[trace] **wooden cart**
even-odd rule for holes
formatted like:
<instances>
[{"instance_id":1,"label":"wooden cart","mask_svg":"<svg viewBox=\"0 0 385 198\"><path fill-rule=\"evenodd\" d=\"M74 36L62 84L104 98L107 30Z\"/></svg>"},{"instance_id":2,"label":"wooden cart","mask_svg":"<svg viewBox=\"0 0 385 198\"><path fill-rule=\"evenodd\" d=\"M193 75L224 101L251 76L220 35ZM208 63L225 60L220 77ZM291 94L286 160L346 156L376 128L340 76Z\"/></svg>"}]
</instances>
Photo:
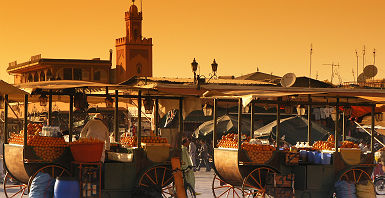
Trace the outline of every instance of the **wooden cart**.
<instances>
[{"instance_id":1,"label":"wooden cart","mask_svg":"<svg viewBox=\"0 0 385 198\"><path fill-rule=\"evenodd\" d=\"M241 132L242 104L242 98L236 99L222 98L218 97L213 100L214 110L213 116L214 122L213 142L214 152L214 166L215 174L212 184L213 197L269 197L269 195L275 195L280 198L279 193L283 197L315 197L324 198L333 196L335 182L342 180L352 181L356 184L365 181L371 182L371 175L374 165L374 160L373 153L362 154L359 162L352 164L346 161L340 152L335 152L332 156L332 164L322 164L306 163L288 164L285 160L287 152L282 150L277 147L269 161L259 164L252 161L248 158L244 150L241 149L241 138L236 138L238 141L237 148L218 148L216 131L217 115L216 110L218 101L228 101L238 102L238 137L240 137ZM270 100L266 101L260 100L251 102L251 132L250 136L253 137L253 110L256 102L264 104L273 104L277 106L277 124L280 123L280 106L297 104L312 105L311 98L308 102L290 101L283 101L282 98L275 101ZM347 103L341 104L338 101L333 103L339 110L339 106L346 105L359 105L372 107L372 119L374 119L374 103L354 104ZM276 134L276 142L280 142L279 129L279 124L278 124ZM336 134L345 137L345 134L339 134L338 124L336 124ZM322 103L318 102L317 105L332 105L326 102ZM336 138L335 145L338 145L338 138ZM280 183L277 178L285 180ZM310 137L310 129L307 136ZM290 192L283 196L285 192ZM310 143L310 138L307 139ZM373 150L373 143L371 147ZM336 122L338 123L338 117Z\"/></svg>"},{"instance_id":2,"label":"wooden cart","mask_svg":"<svg viewBox=\"0 0 385 198\"><path fill-rule=\"evenodd\" d=\"M32 181L39 172L49 173L54 178L60 176L71 175L79 178L82 191L84 186L81 179L81 171L93 168L94 171L99 172L96 186L98 187L97 193L93 193L91 197L135 197L136 191L154 191L157 193L161 193L163 197L175 196L174 175L171 166L171 154L177 152L178 148L167 149L165 157L160 159L152 157L148 150L142 146L141 127L141 122L138 122L137 143L136 147L128 148L118 148L118 151L108 153L106 162L102 164L100 163L84 163L74 162L70 150L66 148L61 156L57 159L50 161L45 161L40 158L36 154L33 147L27 145L27 134L24 138L24 145L4 144L4 160L7 173L4 183L4 190L6 197L24 196L28 196L29 189ZM114 116L115 140L119 142L118 104L119 98L133 98L138 99L138 112L141 112L142 100L141 90L139 90L137 95L130 95L120 94L115 89L115 114ZM158 108L158 99L171 99L179 101L179 109L182 109L183 97L177 96L150 96L155 102L155 114L157 114ZM69 94L70 98L69 127L70 141L71 143L73 121L72 117L74 100L73 101L73 91ZM49 95L49 107L48 118L52 113L52 96L55 92L43 90L43 93ZM179 111L179 131L183 131L182 117L182 111ZM87 94L87 96L100 97L108 97L108 88L106 94ZM116 160L111 156L118 155L125 155L126 160ZM28 95L25 95L25 112L28 112ZM158 117L155 117L156 129L155 133L159 136L158 125ZM24 131L26 131L28 120L26 115L24 121ZM138 113L138 120L141 120L141 113ZM83 197L90 197L86 194L82 194ZM5 113L7 114L8 110L6 105ZM180 137L177 144L175 145L180 145ZM7 123L4 128L7 129Z\"/></svg>"}]
</instances>

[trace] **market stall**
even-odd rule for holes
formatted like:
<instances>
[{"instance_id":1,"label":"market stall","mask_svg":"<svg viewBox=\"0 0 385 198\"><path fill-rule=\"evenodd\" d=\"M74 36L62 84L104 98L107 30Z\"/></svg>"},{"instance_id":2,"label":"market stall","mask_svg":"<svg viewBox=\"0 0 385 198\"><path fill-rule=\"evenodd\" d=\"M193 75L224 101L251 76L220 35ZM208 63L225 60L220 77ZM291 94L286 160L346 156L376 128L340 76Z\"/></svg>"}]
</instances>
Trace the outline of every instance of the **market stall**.
<instances>
[{"instance_id":1,"label":"market stall","mask_svg":"<svg viewBox=\"0 0 385 198\"><path fill-rule=\"evenodd\" d=\"M32 96L24 94L24 118L23 122L24 130L18 134L12 134L11 137L7 137L4 145L5 161L7 176L4 182L4 191L7 197L18 196L27 196L33 180L40 172L47 173L53 178L68 175L76 178L80 186L80 193L82 197L135 197L135 193L141 193L143 190L162 194L164 197L175 196L174 175L171 164L171 157L177 155L180 147L171 147L166 137L161 137L158 129L159 117L154 115L155 126L153 131L142 131L142 107L154 109L157 116L159 108L159 100L172 100L178 103L179 118L175 136L179 137L175 139L176 145L180 145L180 131L183 131L182 119L183 97L179 96L161 95L151 94L148 90L144 95L140 89L136 89L128 94L124 91L131 88L118 88L118 86L101 85L77 87L72 84L67 88L64 81L59 87L35 84L31 89ZM100 142L93 140L82 139L73 141L73 108L87 102L88 98L97 102L103 101L107 98L111 99L114 106L114 140L110 150L106 152L106 159L104 163L100 162L100 156L83 150L87 149L100 148ZM69 109L68 142L65 142L63 137L52 137L54 133L50 129L55 127L50 125L52 102L57 96L68 97ZM28 120L28 100L35 95L47 95L49 105L47 126L42 127L39 123L33 123ZM138 109L137 124L125 133L119 132L119 104L125 101L134 102ZM80 93L83 95L80 101L74 97ZM15 185L15 180L21 184ZM6 116L9 112L5 108ZM60 82L55 82L56 86ZM74 150L76 146L79 150Z\"/></svg>"},{"instance_id":2,"label":"market stall","mask_svg":"<svg viewBox=\"0 0 385 198\"><path fill-rule=\"evenodd\" d=\"M352 92L340 90L338 94L334 93L312 90L308 92L293 91L286 89L281 91L277 90L272 91L268 94L252 95L253 91L249 91L247 96L240 94L223 94L207 95L206 99L212 98L214 107L213 119L214 123L214 129L213 138L215 175L212 185L213 197L220 197L264 197L269 195L275 197L331 197L335 192L338 198L347 189L353 188L358 191L364 187L372 187L371 176L374 165L373 152L363 152L353 143L345 140L345 130L339 126L340 107L348 108L352 106L368 106L373 109L372 118L374 123L374 109L376 102L352 96ZM306 105L309 111L311 107L326 105L335 107L336 112L335 137L331 136L327 141L311 140L311 126L309 127L307 143L303 143L286 148L280 132L280 107ZM275 106L277 110L277 122L275 139L263 140L253 139L255 133L251 133L249 137L242 135L242 126L238 125L238 132L229 132L220 139L216 134L216 125L217 121L216 108L221 101L238 103L238 123L241 123L243 109L247 104L251 105L251 123L253 122L253 106L258 105L266 105ZM251 131L254 131L253 124L251 124ZM369 148L373 151L373 143ZM250 100L245 103L245 98ZM308 143L315 141L313 145ZM307 119L311 120L309 114ZM350 185L350 188L345 187Z\"/></svg>"}]
</instances>

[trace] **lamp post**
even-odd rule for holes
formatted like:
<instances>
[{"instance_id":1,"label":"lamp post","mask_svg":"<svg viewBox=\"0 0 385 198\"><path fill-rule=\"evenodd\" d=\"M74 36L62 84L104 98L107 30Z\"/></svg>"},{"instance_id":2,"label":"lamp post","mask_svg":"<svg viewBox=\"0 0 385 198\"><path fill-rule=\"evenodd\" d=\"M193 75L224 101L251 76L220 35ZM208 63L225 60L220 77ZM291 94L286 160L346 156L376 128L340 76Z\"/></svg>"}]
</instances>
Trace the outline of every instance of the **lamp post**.
<instances>
[{"instance_id":1,"label":"lamp post","mask_svg":"<svg viewBox=\"0 0 385 198\"><path fill-rule=\"evenodd\" d=\"M196 84L196 73L198 65L198 64L195 59L195 57L193 61L191 64L193 73L194 73L194 84Z\"/></svg>"},{"instance_id":2,"label":"lamp post","mask_svg":"<svg viewBox=\"0 0 385 198\"><path fill-rule=\"evenodd\" d=\"M218 65L215 60L215 58L212 64L211 63L212 68L213 76L216 76L217 69Z\"/></svg>"}]
</instances>

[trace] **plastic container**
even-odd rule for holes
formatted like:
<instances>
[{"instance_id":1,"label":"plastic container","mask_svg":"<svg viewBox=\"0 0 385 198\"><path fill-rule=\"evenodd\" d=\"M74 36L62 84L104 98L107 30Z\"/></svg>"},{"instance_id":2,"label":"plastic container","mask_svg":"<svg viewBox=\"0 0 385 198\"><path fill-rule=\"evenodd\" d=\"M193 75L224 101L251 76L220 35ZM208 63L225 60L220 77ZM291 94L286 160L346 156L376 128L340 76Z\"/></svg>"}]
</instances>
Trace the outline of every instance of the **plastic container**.
<instances>
[{"instance_id":1,"label":"plastic container","mask_svg":"<svg viewBox=\"0 0 385 198\"><path fill-rule=\"evenodd\" d=\"M56 180L54 187L54 197L57 198L80 198L80 187L79 183L75 178L69 177L57 177Z\"/></svg>"},{"instance_id":2,"label":"plastic container","mask_svg":"<svg viewBox=\"0 0 385 198\"><path fill-rule=\"evenodd\" d=\"M307 163L307 151L303 150L301 150L299 151L300 155L300 160L305 163L306 161Z\"/></svg>"},{"instance_id":3,"label":"plastic container","mask_svg":"<svg viewBox=\"0 0 385 198\"><path fill-rule=\"evenodd\" d=\"M103 151L104 143L89 143L85 144L71 144L70 147L74 160L78 162L98 162L102 159L101 158Z\"/></svg>"},{"instance_id":4,"label":"plastic container","mask_svg":"<svg viewBox=\"0 0 385 198\"><path fill-rule=\"evenodd\" d=\"M331 164L331 162L332 154L328 153L321 153L321 164L327 165Z\"/></svg>"},{"instance_id":5,"label":"plastic container","mask_svg":"<svg viewBox=\"0 0 385 198\"><path fill-rule=\"evenodd\" d=\"M316 153L318 152L314 151L307 151L307 158L309 163L315 163Z\"/></svg>"},{"instance_id":6,"label":"plastic container","mask_svg":"<svg viewBox=\"0 0 385 198\"><path fill-rule=\"evenodd\" d=\"M323 153L316 152L314 160L315 165L316 164L322 164L322 158L321 160L322 154Z\"/></svg>"}]
</instances>

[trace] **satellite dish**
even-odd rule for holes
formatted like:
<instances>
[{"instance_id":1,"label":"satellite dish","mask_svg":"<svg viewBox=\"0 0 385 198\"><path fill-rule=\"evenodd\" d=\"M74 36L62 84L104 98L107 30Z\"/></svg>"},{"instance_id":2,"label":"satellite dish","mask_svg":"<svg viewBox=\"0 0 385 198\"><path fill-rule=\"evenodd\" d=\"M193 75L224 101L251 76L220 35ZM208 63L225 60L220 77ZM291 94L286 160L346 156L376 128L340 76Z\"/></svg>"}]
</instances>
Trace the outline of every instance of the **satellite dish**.
<instances>
[{"instance_id":1,"label":"satellite dish","mask_svg":"<svg viewBox=\"0 0 385 198\"><path fill-rule=\"evenodd\" d=\"M296 79L296 77L294 73L288 73L284 75L281 79L280 83L282 86L283 87L290 87L295 83Z\"/></svg>"},{"instance_id":2,"label":"satellite dish","mask_svg":"<svg viewBox=\"0 0 385 198\"><path fill-rule=\"evenodd\" d=\"M378 71L376 66L374 65L367 65L364 69L363 74L366 76L364 77L370 78L374 77L374 75L375 77Z\"/></svg>"},{"instance_id":3,"label":"satellite dish","mask_svg":"<svg viewBox=\"0 0 385 198\"><path fill-rule=\"evenodd\" d=\"M357 81L359 82L357 83L365 83L367 78L368 77L363 74L365 73L361 73L358 77Z\"/></svg>"}]
</instances>

